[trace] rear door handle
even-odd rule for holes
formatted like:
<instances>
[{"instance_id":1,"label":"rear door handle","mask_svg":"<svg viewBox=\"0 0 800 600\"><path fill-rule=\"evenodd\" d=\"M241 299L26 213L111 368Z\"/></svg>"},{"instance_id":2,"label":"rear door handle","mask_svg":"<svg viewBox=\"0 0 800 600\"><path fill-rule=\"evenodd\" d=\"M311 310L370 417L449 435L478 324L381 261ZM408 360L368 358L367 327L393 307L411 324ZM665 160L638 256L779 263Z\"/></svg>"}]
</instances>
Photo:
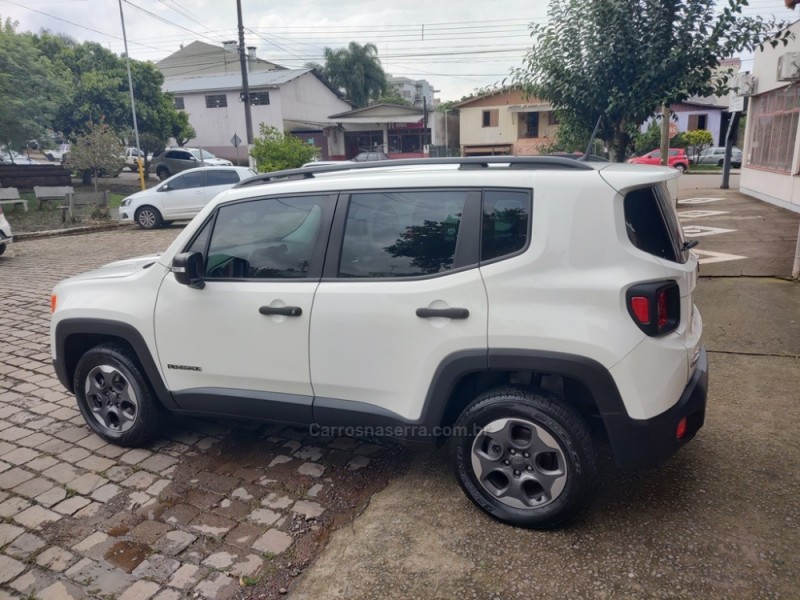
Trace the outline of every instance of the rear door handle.
<instances>
[{"instance_id":1,"label":"rear door handle","mask_svg":"<svg viewBox=\"0 0 800 600\"><path fill-rule=\"evenodd\" d=\"M291 317L298 317L302 315L302 310L300 307L292 306L279 307L265 306L259 307L259 313L263 315L277 315Z\"/></svg>"},{"instance_id":2,"label":"rear door handle","mask_svg":"<svg viewBox=\"0 0 800 600\"><path fill-rule=\"evenodd\" d=\"M437 317L455 319L467 319L469 316L469 311L465 308L418 308L416 311L416 316L423 318L432 318Z\"/></svg>"}]
</instances>

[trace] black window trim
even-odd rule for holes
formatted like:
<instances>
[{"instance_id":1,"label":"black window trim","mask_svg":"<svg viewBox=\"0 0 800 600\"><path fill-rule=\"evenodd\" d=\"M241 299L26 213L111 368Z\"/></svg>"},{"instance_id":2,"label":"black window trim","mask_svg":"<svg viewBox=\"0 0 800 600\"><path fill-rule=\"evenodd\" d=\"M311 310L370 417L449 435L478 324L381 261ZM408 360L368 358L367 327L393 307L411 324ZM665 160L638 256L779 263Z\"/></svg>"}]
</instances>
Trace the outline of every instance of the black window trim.
<instances>
[{"instance_id":1,"label":"black window trim","mask_svg":"<svg viewBox=\"0 0 800 600\"><path fill-rule=\"evenodd\" d=\"M481 188L454 186L452 187L416 187L361 189L342 191L334 219L321 282L351 282L356 283L369 282L418 281L432 279L466 271L479 267L480 235L480 228L482 216ZM402 193L405 192L465 192L466 196L456 244L456 252L452 269L425 275L389 277L343 277L338 274L339 264L344 238L344 234L351 197L355 194L386 193Z\"/></svg>"},{"instance_id":2,"label":"black window trim","mask_svg":"<svg viewBox=\"0 0 800 600\"><path fill-rule=\"evenodd\" d=\"M204 271L207 266L208 252L215 228L218 214L221 208L245 203L268 200L277 200L282 198L311 197L329 198L328 202L323 204L322 214L320 224L321 231L316 243L312 252L311 265L306 277L297 277L287 278L281 277L267 278L222 278L204 277L204 281L213 283L220 282L251 282L255 283L274 282L296 283L309 281L314 282L320 281L324 266L328 244L331 234L331 226L338 202L338 194L334 192L323 192L319 193L294 193L246 198L225 202L216 206L210 216L196 232L182 250L187 252L208 222L213 221L210 225L211 229L203 251Z\"/></svg>"},{"instance_id":3,"label":"black window trim","mask_svg":"<svg viewBox=\"0 0 800 600\"><path fill-rule=\"evenodd\" d=\"M520 249L512 253L506 254L487 260L480 260L480 267L486 266L501 262L523 254L527 252L532 242L533 228L534 196L533 190L529 188L501 187L495 186L482 189L481 204L481 226L479 240L479 259L482 255L483 229L482 231L483 221L482 219L484 210L486 192L496 191L513 192L522 192L528 195L530 202L530 211L527 222L527 233L525 245Z\"/></svg>"}]
</instances>

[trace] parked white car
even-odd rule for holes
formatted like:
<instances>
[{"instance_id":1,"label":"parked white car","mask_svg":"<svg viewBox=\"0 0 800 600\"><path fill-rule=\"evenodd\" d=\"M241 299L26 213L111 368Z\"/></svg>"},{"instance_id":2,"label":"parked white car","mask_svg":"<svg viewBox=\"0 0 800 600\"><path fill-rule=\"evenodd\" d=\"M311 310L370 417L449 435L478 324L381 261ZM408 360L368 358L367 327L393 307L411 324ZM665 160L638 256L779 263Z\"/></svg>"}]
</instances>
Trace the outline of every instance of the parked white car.
<instances>
[{"instance_id":1,"label":"parked white car","mask_svg":"<svg viewBox=\"0 0 800 600\"><path fill-rule=\"evenodd\" d=\"M5 217L3 213L2 206L0 206L0 256L5 252L8 243L12 243L13 239L10 225Z\"/></svg>"},{"instance_id":2,"label":"parked white car","mask_svg":"<svg viewBox=\"0 0 800 600\"><path fill-rule=\"evenodd\" d=\"M125 168L129 169L133 172L138 172L138 160L140 156L145 160L146 153L137 149L136 147L126 147L123 157L125 161Z\"/></svg>"},{"instance_id":3,"label":"parked white car","mask_svg":"<svg viewBox=\"0 0 800 600\"><path fill-rule=\"evenodd\" d=\"M134 222L144 229L151 229L170 224L174 220L186 220L192 218L219 193L230 188L241 181L257 174L256 170L246 167L201 167L184 171L171 177L156 187L136 193L124 199L120 208L120 221L125 222Z\"/></svg>"}]
</instances>

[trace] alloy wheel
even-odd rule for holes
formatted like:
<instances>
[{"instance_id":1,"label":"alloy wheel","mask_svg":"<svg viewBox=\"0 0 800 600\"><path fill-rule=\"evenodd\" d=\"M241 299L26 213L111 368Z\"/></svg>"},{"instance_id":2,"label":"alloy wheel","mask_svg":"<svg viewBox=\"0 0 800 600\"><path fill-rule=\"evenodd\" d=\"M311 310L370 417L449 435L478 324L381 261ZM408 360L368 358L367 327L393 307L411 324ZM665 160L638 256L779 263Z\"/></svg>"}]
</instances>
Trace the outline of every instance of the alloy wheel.
<instances>
[{"instance_id":1,"label":"alloy wheel","mask_svg":"<svg viewBox=\"0 0 800 600\"><path fill-rule=\"evenodd\" d=\"M493 421L484 426L473 441L471 460L476 479L487 493L510 507L521 509L541 508L556 500L564 489L567 481L567 463L562 449L554 437L541 426L531 421L517 418L508 418Z\"/></svg>"},{"instance_id":2,"label":"alloy wheel","mask_svg":"<svg viewBox=\"0 0 800 600\"><path fill-rule=\"evenodd\" d=\"M111 365L100 365L91 369L85 381L85 395L90 411L97 422L106 429L115 433L123 433L130 429L137 420L139 409L139 401L134 389L123 373Z\"/></svg>"}]
</instances>

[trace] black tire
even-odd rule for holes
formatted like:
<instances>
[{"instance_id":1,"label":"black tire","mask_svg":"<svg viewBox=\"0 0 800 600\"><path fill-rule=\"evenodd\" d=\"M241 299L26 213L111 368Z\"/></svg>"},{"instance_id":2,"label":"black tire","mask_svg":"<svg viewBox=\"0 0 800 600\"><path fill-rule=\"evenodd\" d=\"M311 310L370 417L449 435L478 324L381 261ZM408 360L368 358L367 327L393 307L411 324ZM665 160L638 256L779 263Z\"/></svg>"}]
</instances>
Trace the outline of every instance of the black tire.
<instances>
[{"instance_id":1,"label":"black tire","mask_svg":"<svg viewBox=\"0 0 800 600\"><path fill-rule=\"evenodd\" d=\"M7 245L6 243L2 243L1 245L0 243L0 255L3 255L6 250Z\"/></svg>"},{"instance_id":2,"label":"black tire","mask_svg":"<svg viewBox=\"0 0 800 600\"><path fill-rule=\"evenodd\" d=\"M741 163L737 162L732 162L732 167L738 169L742 168L741 167Z\"/></svg>"},{"instance_id":3,"label":"black tire","mask_svg":"<svg viewBox=\"0 0 800 600\"><path fill-rule=\"evenodd\" d=\"M682 163L677 163L674 168L675 168L681 172L681 174L685 173L688 169L688 166Z\"/></svg>"},{"instance_id":4,"label":"black tire","mask_svg":"<svg viewBox=\"0 0 800 600\"><path fill-rule=\"evenodd\" d=\"M724 163L724 159L723 161L722 159L718 161L718 165L716 166L720 167L723 167Z\"/></svg>"},{"instance_id":5,"label":"black tire","mask_svg":"<svg viewBox=\"0 0 800 600\"><path fill-rule=\"evenodd\" d=\"M161 227L163 223L163 219L161 213L155 208L148 205L137 208L134 218L140 228L148 230L155 229Z\"/></svg>"},{"instance_id":6,"label":"black tire","mask_svg":"<svg viewBox=\"0 0 800 600\"><path fill-rule=\"evenodd\" d=\"M480 508L496 519L517 526L540 529L550 528L563 524L575 516L587 502L594 487L597 473L596 456L588 426L575 410L540 391L516 388L502 388L492 390L478 397L459 417L454 431L465 434L452 438L457 480L468 497ZM487 466L492 469L486 477L476 472L476 468ZM504 422L504 427L488 434L487 425L495 426ZM503 485L510 493L506 494L500 489ZM502 439L508 434L505 448Z\"/></svg>"},{"instance_id":7,"label":"black tire","mask_svg":"<svg viewBox=\"0 0 800 600\"><path fill-rule=\"evenodd\" d=\"M142 446L158 434L159 428L165 419L166 412L155 395L135 356L120 345L110 343L97 346L86 352L79 360L74 377L74 386L78 407L90 428L103 439L120 446L129 447Z\"/></svg>"},{"instance_id":8,"label":"black tire","mask_svg":"<svg viewBox=\"0 0 800 600\"><path fill-rule=\"evenodd\" d=\"M157 177L162 181L165 180L170 177L170 173L168 169L165 167L161 166L157 168L156 173Z\"/></svg>"}]
</instances>

